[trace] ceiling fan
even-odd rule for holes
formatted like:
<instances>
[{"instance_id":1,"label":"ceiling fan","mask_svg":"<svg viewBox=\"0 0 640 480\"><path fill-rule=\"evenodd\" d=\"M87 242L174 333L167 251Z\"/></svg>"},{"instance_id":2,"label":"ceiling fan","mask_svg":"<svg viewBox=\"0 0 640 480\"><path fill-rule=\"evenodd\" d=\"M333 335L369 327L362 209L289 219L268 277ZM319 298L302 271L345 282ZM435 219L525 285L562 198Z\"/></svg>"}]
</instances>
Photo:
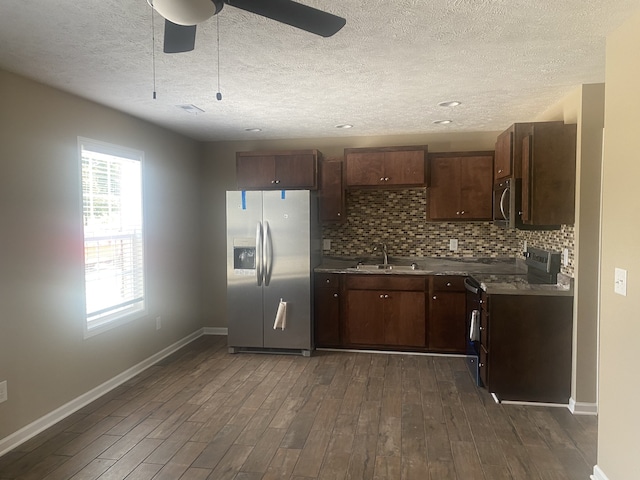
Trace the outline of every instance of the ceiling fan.
<instances>
[{"instance_id":1,"label":"ceiling fan","mask_svg":"<svg viewBox=\"0 0 640 480\"><path fill-rule=\"evenodd\" d=\"M195 41L196 25L219 13L225 4L286 24L323 37L330 37L342 28L347 23L345 19L311 7L289 0L147 0L150 4L165 20L164 53L178 53L194 50Z\"/></svg>"}]
</instances>

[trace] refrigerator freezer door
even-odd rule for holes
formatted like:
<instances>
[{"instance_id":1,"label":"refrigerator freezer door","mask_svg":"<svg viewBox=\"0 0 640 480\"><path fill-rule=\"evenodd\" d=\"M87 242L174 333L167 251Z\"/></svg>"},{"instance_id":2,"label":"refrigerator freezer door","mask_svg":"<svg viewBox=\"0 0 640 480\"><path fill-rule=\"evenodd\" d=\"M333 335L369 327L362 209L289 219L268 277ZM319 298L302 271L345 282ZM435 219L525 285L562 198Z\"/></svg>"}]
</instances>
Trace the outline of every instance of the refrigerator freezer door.
<instances>
[{"instance_id":1,"label":"refrigerator freezer door","mask_svg":"<svg viewBox=\"0 0 640 480\"><path fill-rule=\"evenodd\" d=\"M253 191L241 192L229 191L227 195L227 292L228 346L233 347L263 347L263 287L258 284L258 278L261 247L256 243L260 236L256 233L262 221L262 193Z\"/></svg>"},{"instance_id":2,"label":"refrigerator freezer door","mask_svg":"<svg viewBox=\"0 0 640 480\"><path fill-rule=\"evenodd\" d=\"M264 191L263 196L263 225L268 225L266 238L269 244L265 246L265 251L268 286L264 286L264 347L269 348L297 349L308 350L312 349L311 328L311 254L310 223L311 199L309 191ZM286 328L274 330L273 327L280 300L286 302Z\"/></svg>"}]
</instances>

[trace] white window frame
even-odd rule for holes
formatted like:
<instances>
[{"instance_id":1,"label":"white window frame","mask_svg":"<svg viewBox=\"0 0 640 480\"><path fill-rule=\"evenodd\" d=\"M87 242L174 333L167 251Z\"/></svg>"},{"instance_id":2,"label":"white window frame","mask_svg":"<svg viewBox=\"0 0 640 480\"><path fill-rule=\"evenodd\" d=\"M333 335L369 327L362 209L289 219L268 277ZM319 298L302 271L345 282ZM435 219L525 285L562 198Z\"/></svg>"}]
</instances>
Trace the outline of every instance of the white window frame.
<instances>
[{"instance_id":1,"label":"white window frame","mask_svg":"<svg viewBox=\"0 0 640 480\"><path fill-rule=\"evenodd\" d=\"M82 319L85 339L146 316L148 312L147 305L146 242L144 187L144 152L142 151L78 136L78 164L79 172L80 214L83 236L83 252ZM83 177L82 172L84 150L110 155L140 162L141 223L142 231L142 265L141 269L142 277L142 297L134 300L130 305L125 305L113 312L103 315L99 319L90 320L87 311L87 288L85 246Z\"/></svg>"}]
</instances>

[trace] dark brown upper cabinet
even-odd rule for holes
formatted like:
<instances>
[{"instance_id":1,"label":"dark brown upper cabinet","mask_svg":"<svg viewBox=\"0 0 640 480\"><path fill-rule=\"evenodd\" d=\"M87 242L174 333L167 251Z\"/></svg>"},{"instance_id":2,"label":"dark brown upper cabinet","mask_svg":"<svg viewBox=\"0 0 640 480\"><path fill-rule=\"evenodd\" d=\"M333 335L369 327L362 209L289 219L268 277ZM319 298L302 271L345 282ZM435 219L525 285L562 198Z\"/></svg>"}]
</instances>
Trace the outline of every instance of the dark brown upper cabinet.
<instances>
[{"instance_id":1,"label":"dark brown upper cabinet","mask_svg":"<svg viewBox=\"0 0 640 480\"><path fill-rule=\"evenodd\" d=\"M318 193L319 201L319 217L321 222L329 223L346 221L346 214L345 195L343 179L343 163L342 158L330 158L322 160L319 164L319 189Z\"/></svg>"},{"instance_id":2,"label":"dark brown upper cabinet","mask_svg":"<svg viewBox=\"0 0 640 480\"><path fill-rule=\"evenodd\" d=\"M347 188L359 188L376 187L380 188L419 187L426 185L426 170L427 146L409 146L404 147L356 148L345 149L345 160L346 182Z\"/></svg>"},{"instance_id":3,"label":"dark brown upper cabinet","mask_svg":"<svg viewBox=\"0 0 640 480\"><path fill-rule=\"evenodd\" d=\"M522 162L522 153L520 147L525 136L530 134L533 123L518 123L511 126L501 134L497 138L495 149L494 176L494 184L502 179L511 178L522 178L521 168Z\"/></svg>"},{"instance_id":4,"label":"dark brown upper cabinet","mask_svg":"<svg viewBox=\"0 0 640 480\"><path fill-rule=\"evenodd\" d=\"M436 221L490 220L492 216L494 151L482 151L480 152L429 153L429 174L428 219Z\"/></svg>"},{"instance_id":5,"label":"dark brown upper cabinet","mask_svg":"<svg viewBox=\"0 0 640 480\"><path fill-rule=\"evenodd\" d=\"M576 144L577 125L566 125L562 122L545 122L533 124L530 134L524 137L521 144L522 166L521 215L522 224L526 227L543 226L556 226L575 223Z\"/></svg>"},{"instance_id":6,"label":"dark brown upper cabinet","mask_svg":"<svg viewBox=\"0 0 640 480\"><path fill-rule=\"evenodd\" d=\"M237 188L241 190L295 189L305 189L314 190L318 188L317 178L318 160L322 154L316 150L294 150L290 151L260 152L236 152L236 170Z\"/></svg>"}]
</instances>

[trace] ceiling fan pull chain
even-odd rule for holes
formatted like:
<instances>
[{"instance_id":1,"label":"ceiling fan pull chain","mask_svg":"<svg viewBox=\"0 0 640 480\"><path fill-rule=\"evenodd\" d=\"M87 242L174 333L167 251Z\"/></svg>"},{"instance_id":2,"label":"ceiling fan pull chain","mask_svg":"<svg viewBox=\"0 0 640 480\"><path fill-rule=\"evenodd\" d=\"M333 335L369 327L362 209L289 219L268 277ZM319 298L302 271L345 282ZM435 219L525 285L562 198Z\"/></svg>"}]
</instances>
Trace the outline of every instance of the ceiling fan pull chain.
<instances>
[{"instance_id":1,"label":"ceiling fan pull chain","mask_svg":"<svg viewBox=\"0 0 640 480\"><path fill-rule=\"evenodd\" d=\"M153 93L152 97L155 101L156 97L156 76L155 53L155 31L154 14L153 1L152 0L148 2L151 7L151 16L152 38L152 67L153 89Z\"/></svg>"},{"instance_id":2,"label":"ceiling fan pull chain","mask_svg":"<svg viewBox=\"0 0 640 480\"><path fill-rule=\"evenodd\" d=\"M222 95L220 91L220 39L219 22L219 18L216 14L216 18L217 46L217 92L216 97L218 101L222 101Z\"/></svg>"}]
</instances>

